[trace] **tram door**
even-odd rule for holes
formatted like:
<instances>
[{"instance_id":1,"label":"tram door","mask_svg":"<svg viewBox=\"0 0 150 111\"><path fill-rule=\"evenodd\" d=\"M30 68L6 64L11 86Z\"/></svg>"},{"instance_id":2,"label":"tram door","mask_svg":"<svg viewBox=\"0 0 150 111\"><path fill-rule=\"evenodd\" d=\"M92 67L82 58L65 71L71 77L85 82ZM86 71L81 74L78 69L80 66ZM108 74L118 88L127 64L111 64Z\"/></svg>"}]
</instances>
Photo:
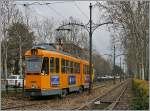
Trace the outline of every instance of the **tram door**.
<instances>
[{"instance_id":1,"label":"tram door","mask_svg":"<svg viewBox=\"0 0 150 111\"><path fill-rule=\"evenodd\" d=\"M49 77L50 73L49 68L49 58L48 57L44 57L43 60L42 66L41 73L42 76L40 76L41 78L41 88L48 89L51 87L48 85L49 83Z\"/></svg>"},{"instance_id":2,"label":"tram door","mask_svg":"<svg viewBox=\"0 0 150 111\"><path fill-rule=\"evenodd\" d=\"M45 75L49 75L49 58L48 57L44 57L42 65L41 73L43 73Z\"/></svg>"},{"instance_id":3,"label":"tram door","mask_svg":"<svg viewBox=\"0 0 150 111\"><path fill-rule=\"evenodd\" d=\"M60 64L60 59L56 57L57 58L53 57L50 57L50 87L58 87L58 86L60 83L59 71L60 67L59 68Z\"/></svg>"}]
</instances>

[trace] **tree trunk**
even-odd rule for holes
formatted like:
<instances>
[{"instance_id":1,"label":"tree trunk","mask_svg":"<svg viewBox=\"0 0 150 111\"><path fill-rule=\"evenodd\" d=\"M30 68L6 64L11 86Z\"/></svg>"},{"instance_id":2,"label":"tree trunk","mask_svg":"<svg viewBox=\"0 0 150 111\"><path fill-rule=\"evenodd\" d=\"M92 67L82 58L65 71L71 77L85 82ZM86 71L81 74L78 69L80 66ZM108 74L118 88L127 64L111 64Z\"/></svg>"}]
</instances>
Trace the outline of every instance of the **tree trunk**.
<instances>
[{"instance_id":1,"label":"tree trunk","mask_svg":"<svg viewBox=\"0 0 150 111\"><path fill-rule=\"evenodd\" d=\"M5 45L5 54L4 65L5 63L4 68L5 66L4 70L5 68L5 78L6 80L8 75L7 64L7 47Z\"/></svg>"}]
</instances>

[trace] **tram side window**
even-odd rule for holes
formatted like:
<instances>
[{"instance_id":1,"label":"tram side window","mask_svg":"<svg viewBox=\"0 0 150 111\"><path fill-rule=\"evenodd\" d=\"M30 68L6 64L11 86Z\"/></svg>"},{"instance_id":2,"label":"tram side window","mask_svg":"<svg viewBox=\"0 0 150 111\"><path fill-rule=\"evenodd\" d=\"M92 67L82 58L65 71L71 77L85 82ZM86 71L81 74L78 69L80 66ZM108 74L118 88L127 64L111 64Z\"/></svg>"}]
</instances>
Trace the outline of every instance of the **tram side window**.
<instances>
[{"instance_id":1,"label":"tram side window","mask_svg":"<svg viewBox=\"0 0 150 111\"><path fill-rule=\"evenodd\" d=\"M73 73L73 62L71 60L70 65L71 69L71 73Z\"/></svg>"},{"instance_id":2,"label":"tram side window","mask_svg":"<svg viewBox=\"0 0 150 111\"><path fill-rule=\"evenodd\" d=\"M69 71L69 62L70 61L66 60L66 72L68 75Z\"/></svg>"},{"instance_id":3,"label":"tram side window","mask_svg":"<svg viewBox=\"0 0 150 111\"><path fill-rule=\"evenodd\" d=\"M85 64L85 74L87 74L87 66Z\"/></svg>"},{"instance_id":4,"label":"tram side window","mask_svg":"<svg viewBox=\"0 0 150 111\"><path fill-rule=\"evenodd\" d=\"M75 63L74 66L75 73L80 73L80 64L79 63Z\"/></svg>"},{"instance_id":5,"label":"tram side window","mask_svg":"<svg viewBox=\"0 0 150 111\"><path fill-rule=\"evenodd\" d=\"M74 63L74 68L73 66L74 70L74 73L76 73L76 63Z\"/></svg>"},{"instance_id":6,"label":"tram side window","mask_svg":"<svg viewBox=\"0 0 150 111\"><path fill-rule=\"evenodd\" d=\"M71 72L71 61L69 61L68 70L69 75Z\"/></svg>"},{"instance_id":7,"label":"tram side window","mask_svg":"<svg viewBox=\"0 0 150 111\"><path fill-rule=\"evenodd\" d=\"M47 74L48 74L49 64L49 58L48 57L44 57L43 61L42 68L41 72Z\"/></svg>"},{"instance_id":8,"label":"tram side window","mask_svg":"<svg viewBox=\"0 0 150 111\"><path fill-rule=\"evenodd\" d=\"M89 66L87 66L87 74L89 74Z\"/></svg>"},{"instance_id":9,"label":"tram side window","mask_svg":"<svg viewBox=\"0 0 150 111\"><path fill-rule=\"evenodd\" d=\"M85 74L87 74L87 66L85 64Z\"/></svg>"},{"instance_id":10,"label":"tram side window","mask_svg":"<svg viewBox=\"0 0 150 111\"><path fill-rule=\"evenodd\" d=\"M65 61L64 65L64 69L65 71L63 72L67 73L67 67L66 66L67 62L68 61L64 60Z\"/></svg>"},{"instance_id":11,"label":"tram side window","mask_svg":"<svg viewBox=\"0 0 150 111\"><path fill-rule=\"evenodd\" d=\"M87 74L87 68L85 64L84 67L84 74Z\"/></svg>"},{"instance_id":12,"label":"tram side window","mask_svg":"<svg viewBox=\"0 0 150 111\"><path fill-rule=\"evenodd\" d=\"M86 74L88 74L88 66L86 64Z\"/></svg>"},{"instance_id":13,"label":"tram side window","mask_svg":"<svg viewBox=\"0 0 150 111\"><path fill-rule=\"evenodd\" d=\"M63 59L61 59L61 69L62 73L65 73L65 60Z\"/></svg>"},{"instance_id":14,"label":"tram side window","mask_svg":"<svg viewBox=\"0 0 150 111\"><path fill-rule=\"evenodd\" d=\"M54 57L51 57L50 60L50 72L54 73L55 68L54 63Z\"/></svg>"},{"instance_id":15,"label":"tram side window","mask_svg":"<svg viewBox=\"0 0 150 111\"><path fill-rule=\"evenodd\" d=\"M78 73L78 63L76 63L76 73Z\"/></svg>"},{"instance_id":16,"label":"tram side window","mask_svg":"<svg viewBox=\"0 0 150 111\"><path fill-rule=\"evenodd\" d=\"M88 74L89 73L89 69L88 65L84 65L84 74Z\"/></svg>"},{"instance_id":17,"label":"tram side window","mask_svg":"<svg viewBox=\"0 0 150 111\"><path fill-rule=\"evenodd\" d=\"M76 73L76 63L74 61L73 66L73 72Z\"/></svg>"},{"instance_id":18,"label":"tram side window","mask_svg":"<svg viewBox=\"0 0 150 111\"><path fill-rule=\"evenodd\" d=\"M80 63L77 63L77 73L80 73Z\"/></svg>"},{"instance_id":19,"label":"tram side window","mask_svg":"<svg viewBox=\"0 0 150 111\"><path fill-rule=\"evenodd\" d=\"M59 58L56 58L56 73L59 73Z\"/></svg>"},{"instance_id":20,"label":"tram side window","mask_svg":"<svg viewBox=\"0 0 150 111\"><path fill-rule=\"evenodd\" d=\"M83 74L85 74L85 65L83 65Z\"/></svg>"}]
</instances>

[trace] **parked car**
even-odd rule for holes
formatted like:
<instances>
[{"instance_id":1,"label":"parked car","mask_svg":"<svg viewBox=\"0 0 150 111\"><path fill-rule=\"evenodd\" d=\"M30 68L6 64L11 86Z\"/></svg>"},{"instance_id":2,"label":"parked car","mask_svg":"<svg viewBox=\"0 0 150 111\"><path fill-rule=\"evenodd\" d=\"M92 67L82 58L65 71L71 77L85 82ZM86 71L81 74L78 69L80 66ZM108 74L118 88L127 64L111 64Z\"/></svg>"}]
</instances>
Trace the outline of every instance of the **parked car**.
<instances>
[{"instance_id":1,"label":"parked car","mask_svg":"<svg viewBox=\"0 0 150 111\"><path fill-rule=\"evenodd\" d=\"M113 79L113 76L108 76L109 79Z\"/></svg>"},{"instance_id":2,"label":"parked car","mask_svg":"<svg viewBox=\"0 0 150 111\"><path fill-rule=\"evenodd\" d=\"M116 76L117 79L121 78L119 77L121 76Z\"/></svg>"},{"instance_id":3,"label":"parked car","mask_svg":"<svg viewBox=\"0 0 150 111\"><path fill-rule=\"evenodd\" d=\"M10 75L7 79L7 83L8 87L23 87L23 80L22 76L18 75Z\"/></svg>"},{"instance_id":4,"label":"parked car","mask_svg":"<svg viewBox=\"0 0 150 111\"><path fill-rule=\"evenodd\" d=\"M100 78L102 79L108 79L107 75L105 75Z\"/></svg>"}]
</instances>

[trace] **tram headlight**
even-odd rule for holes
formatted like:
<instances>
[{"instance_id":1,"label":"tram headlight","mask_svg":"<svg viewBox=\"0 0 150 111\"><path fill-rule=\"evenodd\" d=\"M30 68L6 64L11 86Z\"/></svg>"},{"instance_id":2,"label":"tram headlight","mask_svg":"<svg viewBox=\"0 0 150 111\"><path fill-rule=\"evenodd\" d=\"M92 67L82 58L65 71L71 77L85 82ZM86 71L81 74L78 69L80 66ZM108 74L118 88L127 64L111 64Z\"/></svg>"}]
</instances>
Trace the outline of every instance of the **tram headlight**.
<instances>
[{"instance_id":1,"label":"tram headlight","mask_svg":"<svg viewBox=\"0 0 150 111\"><path fill-rule=\"evenodd\" d=\"M45 71L43 70L41 73L42 77L43 76L45 75Z\"/></svg>"},{"instance_id":2,"label":"tram headlight","mask_svg":"<svg viewBox=\"0 0 150 111\"><path fill-rule=\"evenodd\" d=\"M32 89L38 88L36 84L32 84L31 88L34 88Z\"/></svg>"},{"instance_id":3,"label":"tram headlight","mask_svg":"<svg viewBox=\"0 0 150 111\"><path fill-rule=\"evenodd\" d=\"M31 88L35 88L35 86L33 84Z\"/></svg>"},{"instance_id":4,"label":"tram headlight","mask_svg":"<svg viewBox=\"0 0 150 111\"><path fill-rule=\"evenodd\" d=\"M46 74L42 73L40 74L43 76Z\"/></svg>"}]
</instances>

